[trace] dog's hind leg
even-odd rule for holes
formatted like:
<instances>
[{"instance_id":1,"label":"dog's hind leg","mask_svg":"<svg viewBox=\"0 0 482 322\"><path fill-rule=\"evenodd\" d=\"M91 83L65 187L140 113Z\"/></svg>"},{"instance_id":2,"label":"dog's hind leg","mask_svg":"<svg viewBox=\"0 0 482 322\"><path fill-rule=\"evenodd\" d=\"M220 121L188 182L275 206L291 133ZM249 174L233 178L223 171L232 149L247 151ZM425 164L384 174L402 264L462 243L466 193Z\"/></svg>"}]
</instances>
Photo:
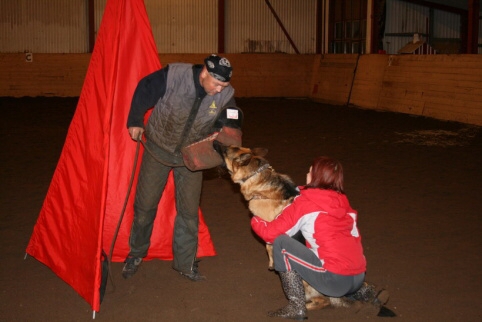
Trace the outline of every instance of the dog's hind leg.
<instances>
[{"instance_id":1,"label":"dog's hind leg","mask_svg":"<svg viewBox=\"0 0 482 322\"><path fill-rule=\"evenodd\" d=\"M306 306L307 310L318 310L326 307L331 305L330 299L322 295L320 296L319 296L311 298L309 302L306 302Z\"/></svg>"},{"instance_id":2,"label":"dog's hind leg","mask_svg":"<svg viewBox=\"0 0 482 322\"><path fill-rule=\"evenodd\" d=\"M305 281L303 279L303 284L305 292L305 296L306 306L307 310L316 310L321 309L325 307L330 306L331 303L329 298L321 294Z\"/></svg>"}]
</instances>

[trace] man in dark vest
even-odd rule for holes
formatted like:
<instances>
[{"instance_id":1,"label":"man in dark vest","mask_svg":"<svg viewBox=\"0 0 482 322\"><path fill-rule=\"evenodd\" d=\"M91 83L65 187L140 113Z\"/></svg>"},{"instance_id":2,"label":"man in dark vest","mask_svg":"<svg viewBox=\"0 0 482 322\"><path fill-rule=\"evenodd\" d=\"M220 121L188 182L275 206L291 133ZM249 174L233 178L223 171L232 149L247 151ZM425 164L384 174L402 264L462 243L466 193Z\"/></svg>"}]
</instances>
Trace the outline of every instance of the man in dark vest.
<instances>
[{"instance_id":1,"label":"man in dark vest","mask_svg":"<svg viewBox=\"0 0 482 322\"><path fill-rule=\"evenodd\" d=\"M183 63L173 63L143 78L138 84L133 97L127 123L128 130L132 139L139 140L144 133L146 138L145 148L139 175L134 206L134 217L130 237L130 253L126 259L122 274L125 279L134 275L143 259L147 254L158 205L170 172L173 171L175 186L175 199L177 212L175 220L173 236L173 268L183 276L193 281L205 280L198 270L198 261L196 257L198 242L198 214L202 184L202 170L188 168L184 151L189 146L197 142L202 142L213 133L227 129L222 133L235 133L237 137L234 141L241 145L241 127L243 118L242 111L236 107L233 87L229 84L232 74L232 68L228 60L213 54L204 60L205 64L194 65ZM221 164L222 160L219 155L214 155L212 160L204 168L214 167ZM144 129L144 115L153 105L154 108ZM211 141L211 146L206 151L213 151Z\"/></svg>"}]
</instances>

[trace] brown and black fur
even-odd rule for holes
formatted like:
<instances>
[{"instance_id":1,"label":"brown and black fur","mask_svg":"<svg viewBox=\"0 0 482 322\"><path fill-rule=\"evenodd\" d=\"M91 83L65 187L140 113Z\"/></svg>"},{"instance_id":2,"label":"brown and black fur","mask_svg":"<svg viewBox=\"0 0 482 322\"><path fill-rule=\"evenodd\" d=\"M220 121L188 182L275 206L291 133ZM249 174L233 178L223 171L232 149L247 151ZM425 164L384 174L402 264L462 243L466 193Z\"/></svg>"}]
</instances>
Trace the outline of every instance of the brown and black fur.
<instances>
[{"instance_id":1,"label":"brown and black fur","mask_svg":"<svg viewBox=\"0 0 482 322\"><path fill-rule=\"evenodd\" d=\"M244 197L248 202L250 211L255 215L267 221L272 221L299 193L296 186L288 175L278 173L272 168L264 157L268 153L266 149L259 148L251 149L243 147L230 146L223 148L223 155L226 167L230 174L232 181L239 184Z\"/></svg>"}]
</instances>

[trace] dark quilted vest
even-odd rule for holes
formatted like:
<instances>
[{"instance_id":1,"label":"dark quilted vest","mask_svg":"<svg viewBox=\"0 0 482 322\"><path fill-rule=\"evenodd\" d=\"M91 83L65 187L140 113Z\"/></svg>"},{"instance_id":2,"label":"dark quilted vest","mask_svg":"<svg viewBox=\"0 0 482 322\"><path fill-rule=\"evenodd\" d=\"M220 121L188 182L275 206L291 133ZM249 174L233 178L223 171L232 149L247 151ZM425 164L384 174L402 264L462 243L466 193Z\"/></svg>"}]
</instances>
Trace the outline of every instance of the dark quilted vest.
<instances>
[{"instance_id":1,"label":"dark quilted vest","mask_svg":"<svg viewBox=\"0 0 482 322\"><path fill-rule=\"evenodd\" d=\"M185 126L191 112L194 103L196 99L196 91L193 79L193 72L191 64L178 63L169 64L166 93L156 104L146 126L146 136L153 143L172 156L179 156L181 148L204 138L213 132L213 124L225 105L234 96L234 90L230 85L221 92L213 96L206 95L203 99L191 126L185 130Z\"/></svg>"}]
</instances>

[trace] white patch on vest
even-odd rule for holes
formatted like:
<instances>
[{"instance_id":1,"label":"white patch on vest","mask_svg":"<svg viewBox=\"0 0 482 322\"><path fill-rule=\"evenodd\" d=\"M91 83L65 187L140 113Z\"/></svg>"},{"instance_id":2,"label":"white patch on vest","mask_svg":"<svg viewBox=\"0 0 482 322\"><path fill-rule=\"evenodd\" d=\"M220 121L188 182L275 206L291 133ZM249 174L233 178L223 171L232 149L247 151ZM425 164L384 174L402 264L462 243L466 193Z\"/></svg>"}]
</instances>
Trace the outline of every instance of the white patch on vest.
<instances>
[{"instance_id":1,"label":"white patch on vest","mask_svg":"<svg viewBox=\"0 0 482 322\"><path fill-rule=\"evenodd\" d=\"M238 119L239 115L238 117L238 110L234 109L229 109L228 107L227 112L227 119Z\"/></svg>"}]
</instances>

